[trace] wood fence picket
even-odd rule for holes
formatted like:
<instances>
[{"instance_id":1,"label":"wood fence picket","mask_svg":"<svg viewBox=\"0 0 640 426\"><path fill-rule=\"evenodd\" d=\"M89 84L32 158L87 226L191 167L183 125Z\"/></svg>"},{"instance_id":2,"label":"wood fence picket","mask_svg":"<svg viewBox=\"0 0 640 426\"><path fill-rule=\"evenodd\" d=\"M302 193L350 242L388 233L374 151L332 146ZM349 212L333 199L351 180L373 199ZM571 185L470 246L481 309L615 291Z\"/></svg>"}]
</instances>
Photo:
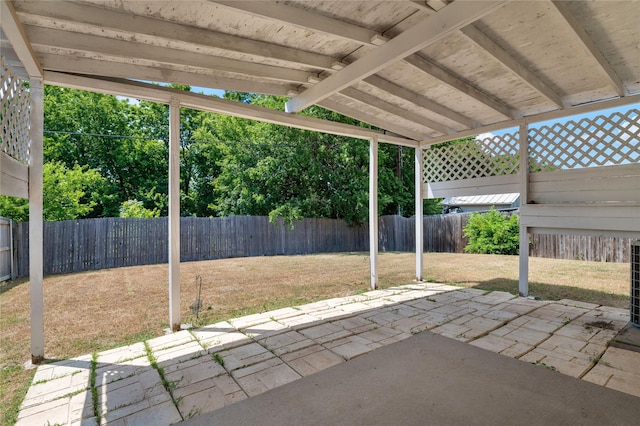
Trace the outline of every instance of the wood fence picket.
<instances>
[{"instance_id":1,"label":"wood fence picket","mask_svg":"<svg viewBox=\"0 0 640 426\"><path fill-rule=\"evenodd\" d=\"M181 260L186 262L234 257L288 255L340 252L369 251L368 225L350 226L343 220L313 218L296 221L293 229L280 221L274 226L267 217L253 216L232 216L221 218L203 218L189 217L181 218ZM44 274L57 274L149 264L166 263L168 258L168 223L166 218L144 219L104 218L44 223ZM531 256L610 262L629 262L631 239L564 235L531 235ZM424 216L424 252L445 252L462 253L468 241L462 235L470 214ZM415 251L414 219L397 216L381 216L379 220L379 250L407 252ZM28 222L14 223L13 233L16 269L15 276L28 276Z\"/></svg>"}]
</instances>

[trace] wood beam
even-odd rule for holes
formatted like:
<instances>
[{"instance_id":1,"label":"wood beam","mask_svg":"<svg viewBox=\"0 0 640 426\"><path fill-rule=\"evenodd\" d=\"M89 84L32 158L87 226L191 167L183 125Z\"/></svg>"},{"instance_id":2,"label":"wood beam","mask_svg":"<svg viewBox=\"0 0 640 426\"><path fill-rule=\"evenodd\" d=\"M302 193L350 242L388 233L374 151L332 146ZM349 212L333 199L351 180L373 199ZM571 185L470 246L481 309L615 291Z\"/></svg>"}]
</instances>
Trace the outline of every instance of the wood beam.
<instances>
[{"instance_id":1,"label":"wood beam","mask_svg":"<svg viewBox=\"0 0 640 426\"><path fill-rule=\"evenodd\" d=\"M408 129L401 125L384 120L379 117L348 106L332 100L327 99L318 103L317 105L343 115L395 133L403 138L410 138L407 140L412 140L419 141L427 138L426 135ZM411 147L416 146L416 142L402 143L396 143L396 145L410 146ZM384 142L387 142L383 139L380 139Z\"/></svg>"},{"instance_id":2,"label":"wood beam","mask_svg":"<svg viewBox=\"0 0 640 426\"><path fill-rule=\"evenodd\" d=\"M144 83L82 76L55 72L45 71L45 79L47 83L65 87L124 96L169 104L172 97L178 98L182 107L207 111L266 122L308 130L368 140L375 135L383 142L411 146L417 146L417 140L410 139L352 125L297 115L288 114L284 112L214 97L167 88Z\"/></svg>"},{"instance_id":3,"label":"wood beam","mask_svg":"<svg viewBox=\"0 0 640 426\"><path fill-rule=\"evenodd\" d=\"M484 2L456 2L444 8L439 12L430 16L367 55L349 65L340 71L308 89L299 95L289 100L286 104L286 112L297 112L308 106L318 102L367 77L376 73L390 64L442 39L451 33L479 19L502 5L504 1L488 1Z\"/></svg>"},{"instance_id":4,"label":"wood beam","mask_svg":"<svg viewBox=\"0 0 640 426\"><path fill-rule=\"evenodd\" d=\"M508 118L518 118L518 113L503 102L486 93L475 87L465 80L444 69L423 57L417 54L405 58L405 61L417 69L428 74L454 89L463 93Z\"/></svg>"},{"instance_id":5,"label":"wood beam","mask_svg":"<svg viewBox=\"0 0 640 426\"><path fill-rule=\"evenodd\" d=\"M29 40L19 19L15 10L12 2L8 0L2 0L0 3L0 19L2 31L10 42L14 51L30 77L42 78L43 72L42 68L34 53Z\"/></svg>"},{"instance_id":6,"label":"wood beam","mask_svg":"<svg viewBox=\"0 0 640 426\"><path fill-rule=\"evenodd\" d=\"M379 40L384 37L379 33L329 17L306 11L302 9L277 3L276 4L256 1L214 1L214 3L219 4L238 10L249 13L254 16L266 18L305 29L311 29L365 45L379 45ZM393 93L401 92L412 98L412 102L445 117L469 127L474 127L474 121L460 114L426 98L376 76L371 76L366 81L370 84L382 90ZM434 10L425 5L425 7L431 14ZM445 3L441 3L439 8L443 7Z\"/></svg>"},{"instance_id":7,"label":"wood beam","mask_svg":"<svg viewBox=\"0 0 640 426\"><path fill-rule=\"evenodd\" d=\"M601 52L579 22L571 12L565 2L555 0L551 2L556 9L566 22L570 28L570 30L576 37L587 52L596 61L608 80L610 85L616 90L619 96L625 96L629 94L623 82L614 69Z\"/></svg>"},{"instance_id":8,"label":"wood beam","mask_svg":"<svg viewBox=\"0 0 640 426\"><path fill-rule=\"evenodd\" d=\"M372 75L363 80L366 83L390 94L401 98L446 118L461 124L466 127L470 128L477 127L479 123L457 112L452 110L408 89L389 81L376 75Z\"/></svg>"},{"instance_id":9,"label":"wood beam","mask_svg":"<svg viewBox=\"0 0 640 426\"><path fill-rule=\"evenodd\" d=\"M488 53L501 63L531 87L555 104L561 109L565 107L562 97L558 94L545 82L526 67L515 59L510 53L472 24L461 29L461 31L466 37Z\"/></svg>"},{"instance_id":10,"label":"wood beam","mask_svg":"<svg viewBox=\"0 0 640 426\"><path fill-rule=\"evenodd\" d=\"M218 70L248 75L254 74L264 78L279 80L301 84L307 82L308 73L300 71L265 65L254 64L223 58L208 58L200 54L124 41L107 39L103 37L37 27L28 27L35 47L46 46L54 40L59 48L83 51L91 51L116 57L136 56L141 59L172 64L205 68L212 65ZM70 55L58 55L54 57L47 53L42 58L48 69L59 71L70 71L98 75L108 69L111 77L147 79L154 81L172 76L174 81L169 82L185 81L197 85L212 85L213 81L211 77L204 77L200 74L189 75L188 71L159 70L155 67L134 66L122 63L115 63L106 68L98 59L82 58L74 58ZM266 93L258 85L248 80L232 80L225 84L218 81L215 87L223 89L243 86L254 93ZM282 96L284 87L266 88L270 94L278 93ZM396 108L395 113L404 113L404 110Z\"/></svg>"},{"instance_id":11,"label":"wood beam","mask_svg":"<svg viewBox=\"0 0 640 426\"><path fill-rule=\"evenodd\" d=\"M240 73L246 75L259 75L264 78L300 84L306 83L306 72L221 58L212 59L194 53L136 43L104 38L88 34L83 34L78 36L66 35L64 31L43 28L33 25L28 28L41 46L51 46L56 39L56 45L84 51L95 51L108 55L122 56L121 52L127 52L134 56L150 60L157 58L164 63L176 63L179 57L180 63L195 67L206 68L212 65L222 71ZM90 25L98 25L99 21L94 18L90 6L73 4L68 7L53 10L42 4L24 5L29 13L42 14L48 13L57 19L82 19ZM504 114L509 108L460 81L455 81L448 72L434 66L428 69L424 65L421 70L429 73L444 82ZM152 23L157 24L162 31L146 31L147 35L167 37L171 35L183 41L204 45L201 38L189 36L197 29L191 29L185 34L180 33L175 24L148 18L136 19L143 23L142 29L148 28ZM121 12L110 10L100 11L115 23L109 25L123 31L133 31L137 30L129 15L123 17ZM93 66L94 71L86 69L87 58L76 59L84 63L83 67L75 70L64 68L65 60L59 56L56 65L47 68L58 71L100 75L106 69L111 69L101 64ZM213 81L199 74L191 74L185 82L192 85L212 87L217 84L217 88L233 90L236 80L231 80L232 84L223 87L224 78ZM144 73L135 70L136 75L146 73L147 77L131 77L156 81L164 81L157 74L173 76L174 80L187 75L184 71L170 70L155 71L152 67L146 67ZM469 127L469 120L465 120L464 116L453 111L444 109L436 103L425 98L419 105L424 106L429 105L434 112L448 117ZM302 65L330 70L336 60L324 55L319 62L316 55L316 62L306 62ZM238 90L252 91L258 93L285 95L283 89L273 90L250 87L250 83L242 81ZM120 72L112 76L116 77L129 77ZM213 47L220 47L226 39L221 43L213 43ZM248 53L255 54L262 46ZM123 64L115 66L121 69L127 65ZM52 60L49 55L47 61L51 64ZM414 58L411 62L416 63L419 59ZM240 49L244 44L239 44Z\"/></svg>"},{"instance_id":12,"label":"wood beam","mask_svg":"<svg viewBox=\"0 0 640 426\"><path fill-rule=\"evenodd\" d=\"M480 134L505 129L522 125L524 123L528 124L550 120L554 120L575 115L588 113L602 110L630 105L640 102L640 93L630 95L625 97L612 99L607 101L598 101L564 109L537 114L513 120L509 120L489 125L467 130L460 131L453 135L422 139L421 146L423 147L456 139L471 136L476 136Z\"/></svg>"},{"instance_id":13,"label":"wood beam","mask_svg":"<svg viewBox=\"0 0 640 426\"><path fill-rule=\"evenodd\" d=\"M29 189L28 166L13 158L3 151L0 151L0 195L3 195L28 199L29 197Z\"/></svg>"},{"instance_id":14,"label":"wood beam","mask_svg":"<svg viewBox=\"0 0 640 426\"><path fill-rule=\"evenodd\" d=\"M374 96L352 88L346 88L339 93L350 98L395 115L400 117L406 120L411 121L421 126L429 128L441 134L450 134L455 132L455 131L443 125L432 120L380 99Z\"/></svg>"},{"instance_id":15,"label":"wood beam","mask_svg":"<svg viewBox=\"0 0 640 426\"><path fill-rule=\"evenodd\" d=\"M434 12L435 10L427 4L427 1L423 0L411 0L407 2L409 3L414 7L419 10L427 12Z\"/></svg>"},{"instance_id":16,"label":"wood beam","mask_svg":"<svg viewBox=\"0 0 640 426\"><path fill-rule=\"evenodd\" d=\"M323 33L366 45L379 45L379 43L372 43L371 40L380 40L383 36L376 32L338 20L290 6L256 1L214 1L214 3L219 4L238 10L249 13L254 16L266 18L305 29L309 28ZM474 121L450 109L436 103L423 96L418 95L400 86L396 85L376 76L370 76L366 82L380 89L395 94L402 93L411 99L413 103L466 126L473 127L477 125ZM434 9L424 3L424 10L434 14ZM447 5L442 2L437 2L437 10Z\"/></svg>"},{"instance_id":17,"label":"wood beam","mask_svg":"<svg viewBox=\"0 0 640 426\"><path fill-rule=\"evenodd\" d=\"M266 79L302 84L307 82L308 72L293 69L255 63L197 53L179 49L175 49L135 42L67 31L34 26L26 26L32 43L39 51L51 51L42 47L68 49L72 51L81 51L122 58L133 58L188 67L200 68L251 76L257 76ZM103 75L108 74L109 67L103 67Z\"/></svg>"},{"instance_id":18,"label":"wood beam","mask_svg":"<svg viewBox=\"0 0 640 426\"><path fill-rule=\"evenodd\" d=\"M148 81L184 84L196 86L217 88L223 90L232 90L281 96L285 96L294 86L262 82L256 82L246 79L236 79L173 69L114 62L104 60L74 57L66 55L57 55L41 52L40 57L47 71L72 72L89 75L102 76L108 71L109 77L133 79Z\"/></svg>"},{"instance_id":19,"label":"wood beam","mask_svg":"<svg viewBox=\"0 0 640 426\"><path fill-rule=\"evenodd\" d=\"M20 6L21 11L41 17L39 22L29 18L29 22L34 25L55 24L61 20L86 24L101 29L105 27L127 33L143 35L187 43L208 48L214 48L289 62L326 70L331 69L331 64L339 59L323 55L261 41L253 40L209 30L187 26L149 17L138 16L112 9L101 8L85 4L71 3L65 3L63 7L59 2L23 2Z\"/></svg>"},{"instance_id":20,"label":"wood beam","mask_svg":"<svg viewBox=\"0 0 640 426\"><path fill-rule=\"evenodd\" d=\"M311 30L365 45L379 45L381 40L385 39L381 33L327 16L305 10L297 7L275 2L253 1L216 1L214 3L236 10L244 12L256 17L264 18L300 28L307 31Z\"/></svg>"},{"instance_id":21,"label":"wood beam","mask_svg":"<svg viewBox=\"0 0 640 426\"><path fill-rule=\"evenodd\" d=\"M309 76L307 72L222 58L215 58L196 53L133 42L33 26L27 26L32 42L37 50L48 52L53 40L57 49L63 48L72 51L90 52L119 58L136 57L144 60L205 69L213 66L218 71L228 72L297 84L306 84ZM410 96L414 103L460 123L468 127L474 127L473 121L453 111L386 80L376 76L370 76L366 82L392 94ZM106 67L99 65L94 65L94 72L81 67L69 67L73 62L67 61L74 55L58 56L57 65L46 55L46 63L48 69L71 72L80 72L86 74L104 72L104 70L116 71L121 65ZM389 113L406 115L404 110L396 108ZM99 59L79 58L77 60L87 63ZM124 77L124 72L118 74L105 76ZM240 84L246 85L251 83L244 80ZM181 76L189 71L179 71ZM417 124L424 124L421 117ZM149 71L157 67L148 67ZM140 69L132 72L141 73ZM162 75L169 75L164 70ZM68 69L57 69L66 66ZM408 120L412 118L402 117Z\"/></svg>"}]
</instances>

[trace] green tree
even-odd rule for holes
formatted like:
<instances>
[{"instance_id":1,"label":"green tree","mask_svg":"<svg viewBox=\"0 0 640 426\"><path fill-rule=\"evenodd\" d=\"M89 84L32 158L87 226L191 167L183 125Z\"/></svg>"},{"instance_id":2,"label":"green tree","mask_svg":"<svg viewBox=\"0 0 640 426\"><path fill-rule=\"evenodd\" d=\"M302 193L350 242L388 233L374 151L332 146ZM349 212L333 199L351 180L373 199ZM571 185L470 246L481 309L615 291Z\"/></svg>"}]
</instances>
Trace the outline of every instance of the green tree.
<instances>
[{"instance_id":1,"label":"green tree","mask_svg":"<svg viewBox=\"0 0 640 426\"><path fill-rule=\"evenodd\" d=\"M85 166L76 165L69 169L62 162L50 162L43 165L43 214L44 220L51 221L70 220L87 216L98 203L101 191L105 184L105 179L95 170L89 169ZM28 221L28 200L1 196L0 201L0 216L7 217L17 221Z\"/></svg>"},{"instance_id":2,"label":"green tree","mask_svg":"<svg viewBox=\"0 0 640 426\"><path fill-rule=\"evenodd\" d=\"M50 162L43 165L43 211L44 219L48 221L70 220L86 216L96 206L99 195L98 189L104 185L104 178L95 170L91 170L84 166L76 165L70 169L60 162Z\"/></svg>"},{"instance_id":3,"label":"green tree","mask_svg":"<svg viewBox=\"0 0 640 426\"><path fill-rule=\"evenodd\" d=\"M519 216L514 214L507 217L496 210L492 208L489 212L483 213L473 213L463 230L464 236L469 238L469 242L465 249L466 252L474 253L495 254L517 255L519 251Z\"/></svg>"},{"instance_id":4,"label":"green tree","mask_svg":"<svg viewBox=\"0 0 640 426\"><path fill-rule=\"evenodd\" d=\"M18 222L28 221L29 212L28 201L24 199L0 195L0 217L11 219Z\"/></svg>"},{"instance_id":5,"label":"green tree","mask_svg":"<svg viewBox=\"0 0 640 426\"><path fill-rule=\"evenodd\" d=\"M218 215L243 214L268 215L273 219L283 217L287 222L302 217L319 217L342 218L351 223L360 223L368 219L368 165L369 145L367 141L289 128L230 117L216 116L214 137L225 144L218 177L214 180L215 200L210 206ZM413 150L386 144L379 144L379 214L402 214L410 217L414 212ZM226 98L282 110L286 99L278 97L227 93ZM302 112L308 116L366 127L370 126L313 105ZM426 202L426 212L430 211L432 202Z\"/></svg>"},{"instance_id":6,"label":"green tree","mask_svg":"<svg viewBox=\"0 0 640 426\"><path fill-rule=\"evenodd\" d=\"M160 213L158 209L149 209L145 208L142 202L137 200L128 200L123 202L120 208L120 217L125 218L150 218L159 217L159 213Z\"/></svg>"},{"instance_id":7,"label":"green tree","mask_svg":"<svg viewBox=\"0 0 640 426\"><path fill-rule=\"evenodd\" d=\"M143 136L144 115L140 106L113 96L51 86L45 86L45 128L44 153L46 162L55 161L64 163L69 169L77 165L84 166L98 171L106 180L97 203L90 216L118 216L121 202L134 198L143 199L151 206L156 198L154 193L149 201L145 198L152 188L161 188L166 187L168 165L166 143Z\"/></svg>"},{"instance_id":8,"label":"green tree","mask_svg":"<svg viewBox=\"0 0 640 426\"><path fill-rule=\"evenodd\" d=\"M344 218L352 224L368 220L368 141L301 130L183 108L181 112L180 146L181 166L181 215L205 216L241 214L250 215L268 215L274 219L282 217L289 221L302 217ZM45 161L61 162L69 169L79 166L98 171L105 179L91 190L100 195L93 198L93 208L81 217L119 216L122 203L131 200L142 202L142 207L166 216L168 205L168 106L145 101L133 102L106 95L47 86L45 101ZM379 214L413 215L413 150L380 143L379 152ZM280 110L284 108L285 98L227 91L226 99ZM313 105L301 113L309 116L369 128L369 125ZM432 201L426 201L425 214L430 212ZM172 86L180 90L189 90L189 86Z\"/></svg>"}]
</instances>

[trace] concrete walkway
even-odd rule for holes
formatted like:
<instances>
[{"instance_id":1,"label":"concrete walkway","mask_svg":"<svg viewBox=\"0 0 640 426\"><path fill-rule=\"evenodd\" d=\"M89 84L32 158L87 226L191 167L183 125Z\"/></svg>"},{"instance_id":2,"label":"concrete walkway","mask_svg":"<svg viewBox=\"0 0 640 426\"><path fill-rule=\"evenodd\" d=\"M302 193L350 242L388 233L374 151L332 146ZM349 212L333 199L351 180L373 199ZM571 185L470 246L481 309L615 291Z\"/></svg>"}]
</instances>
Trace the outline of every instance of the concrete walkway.
<instances>
[{"instance_id":1,"label":"concrete walkway","mask_svg":"<svg viewBox=\"0 0 640 426\"><path fill-rule=\"evenodd\" d=\"M425 330L568 375L640 397L640 353L608 346L629 320L629 311L567 300L555 302L530 300L502 292L488 292L436 284L415 284L340 298L248 316L192 330L179 332L129 346L40 366L21 408L17 425L77 424L144 425L169 424L212 411L320 371Z\"/></svg>"}]
</instances>

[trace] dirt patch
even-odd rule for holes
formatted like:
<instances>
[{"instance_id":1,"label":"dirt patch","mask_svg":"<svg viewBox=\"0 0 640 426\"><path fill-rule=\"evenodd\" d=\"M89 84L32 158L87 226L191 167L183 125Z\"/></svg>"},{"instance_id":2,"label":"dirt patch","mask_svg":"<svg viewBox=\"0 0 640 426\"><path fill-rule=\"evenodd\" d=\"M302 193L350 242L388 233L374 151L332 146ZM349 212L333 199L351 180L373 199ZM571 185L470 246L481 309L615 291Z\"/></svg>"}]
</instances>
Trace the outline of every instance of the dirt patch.
<instances>
[{"instance_id":1,"label":"dirt patch","mask_svg":"<svg viewBox=\"0 0 640 426\"><path fill-rule=\"evenodd\" d=\"M600 321L595 321L588 323L584 324L584 328L588 330L595 328L597 328L609 330L614 330L615 328L612 322Z\"/></svg>"}]
</instances>

